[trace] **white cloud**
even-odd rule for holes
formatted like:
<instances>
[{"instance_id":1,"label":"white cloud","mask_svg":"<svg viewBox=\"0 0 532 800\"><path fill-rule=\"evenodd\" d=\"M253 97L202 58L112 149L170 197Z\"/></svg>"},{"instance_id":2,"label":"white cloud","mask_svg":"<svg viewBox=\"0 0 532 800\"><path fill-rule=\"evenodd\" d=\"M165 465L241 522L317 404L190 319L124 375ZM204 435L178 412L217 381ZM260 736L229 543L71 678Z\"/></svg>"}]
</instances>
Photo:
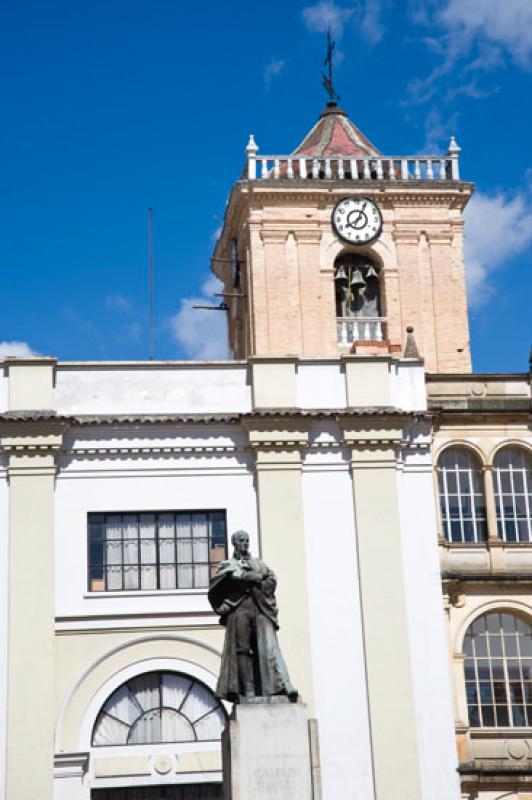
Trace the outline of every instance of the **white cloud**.
<instances>
[{"instance_id":1,"label":"white cloud","mask_svg":"<svg viewBox=\"0 0 532 800\"><path fill-rule=\"evenodd\" d=\"M354 13L355 8L344 8L337 5L333 2L324 1L312 6L306 7L302 12L303 20L309 31L313 32L326 33L330 27L332 36L341 37L345 26Z\"/></svg>"},{"instance_id":2,"label":"white cloud","mask_svg":"<svg viewBox=\"0 0 532 800\"><path fill-rule=\"evenodd\" d=\"M223 225L221 224L216 227L216 228L211 235L211 242L216 243L220 237L223 229Z\"/></svg>"},{"instance_id":3,"label":"white cloud","mask_svg":"<svg viewBox=\"0 0 532 800\"><path fill-rule=\"evenodd\" d=\"M128 298L121 294L114 294L106 296L105 300L105 304L108 309L116 311L123 313L131 313L132 309L131 303Z\"/></svg>"},{"instance_id":4,"label":"white cloud","mask_svg":"<svg viewBox=\"0 0 532 800\"><path fill-rule=\"evenodd\" d=\"M437 95L440 105L452 102L457 95L466 95L471 98L484 99L499 90L493 79L481 86L479 82L486 75L504 66L505 55L509 55L521 67L532 68L532 0L426 0L410 0L411 16L414 23L431 29L435 33L423 39L427 49L438 57L438 62L428 75L412 80L407 88L407 97L403 105L422 104L432 99Z\"/></svg>"},{"instance_id":5,"label":"white cloud","mask_svg":"<svg viewBox=\"0 0 532 800\"><path fill-rule=\"evenodd\" d=\"M436 154L446 151L449 143L450 136L456 131L458 122L458 115L456 112L450 115L441 113L438 109L432 108L426 115L424 120L425 138L424 145L421 152L427 154Z\"/></svg>"},{"instance_id":6,"label":"white cloud","mask_svg":"<svg viewBox=\"0 0 532 800\"><path fill-rule=\"evenodd\" d=\"M227 333L226 312L220 311L197 310L192 307L197 304L212 305L217 305L221 298L213 298L213 293L223 291L223 284L214 276L210 276L202 283L199 296L181 299L181 309L170 319L170 329L175 340L183 349L189 358L202 360L223 359L228 358L227 347Z\"/></svg>"},{"instance_id":7,"label":"white cloud","mask_svg":"<svg viewBox=\"0 0 532 800\"><path fill-rule=\"evenodd\" d=\"M0 358L16 356L21 357L26 357L39 356L40 354L32 349L26 342L20 341L0 341Z\"/></svg>"},{"instance_id":8,"label":"white cloud","mask_svg":"<svg viewBox=\"0 0 532 800\"><path fill-rule=\"evenodd\" d=\"M501 193L491 195L477 192L472 198L464 213L465 225L465 259L469 301L472 307L482 305L491 295L495 288L492 279L493 273L505 266L511 257L521 253L532 245L532 201L526 194L518 193L512 199Z\"/></svg>"},{"instance_id":9,"label":"white cloud","mask_svg":"<svg viewBox=\"0 0 532 800\"><path fill-rule=\"evenodd\" d=\"M286 63L284 59L280 59L272 58L266 67L263 74L265 90L268 91L270 87L272 80L280 74L284 68Z\"/></svg>"},{"instance_id":10,"label":"white cloud","mask_svg":"<svg viewBox=\"0 0 532 800\"><path fill-rule=\"evenodd\" d=\"M524 67L532 67L532 0L449 0L439 14L439 19L450 31L470 40L476 39L481 42L489 42L504 47L518 64Z\"/></svg>"},{"instance_id":11,"label":"white cloud","mask_svg":"<svg viewBox=\"0 0 532 800\"><path fill-rule=\"evenodd\" d=\"M360 28L366 41L373 44L377 44L382 38L385 32L382 20L382 10L381 3L376 0L368 0L364 5L362 17L360 24Z\"/></svg>"}]
</instances>

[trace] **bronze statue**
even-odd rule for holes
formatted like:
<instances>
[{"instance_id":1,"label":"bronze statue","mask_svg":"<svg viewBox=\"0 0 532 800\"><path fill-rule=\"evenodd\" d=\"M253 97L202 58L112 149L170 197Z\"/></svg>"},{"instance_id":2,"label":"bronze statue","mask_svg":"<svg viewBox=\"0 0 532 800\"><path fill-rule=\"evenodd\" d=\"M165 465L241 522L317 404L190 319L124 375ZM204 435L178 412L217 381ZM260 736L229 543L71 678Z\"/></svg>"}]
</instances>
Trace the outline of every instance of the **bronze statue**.
<instances>
[{"instance_id":1,"label":"bronze statue","mask_svg":"<svg viewBox=\"0 0 532 800\"><path fill-rule=\"evenodd\" d=\"M212 607L220 616L220 623L226 627L221 669L216 692L218 697L234 702L265 701L268 697L283 696L293 702L297 701L298 693L291 683L286 666L278 644L276 632L279 627L277 620L278 611L275 597L276 579L274 574L262 560L253 558L249 555L249 535L244 531L236 531L231 538L234 549L233 558L220 563L216 574L211 580L208 595Z\"/></svg>"}]
</instances>

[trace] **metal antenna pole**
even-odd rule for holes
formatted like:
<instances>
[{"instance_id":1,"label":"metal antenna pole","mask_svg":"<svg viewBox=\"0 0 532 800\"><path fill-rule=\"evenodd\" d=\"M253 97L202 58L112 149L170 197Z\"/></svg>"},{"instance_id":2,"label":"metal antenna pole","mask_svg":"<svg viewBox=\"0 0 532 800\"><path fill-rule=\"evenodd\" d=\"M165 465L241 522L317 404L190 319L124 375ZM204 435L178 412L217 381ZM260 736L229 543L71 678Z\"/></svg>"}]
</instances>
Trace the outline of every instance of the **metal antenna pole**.
<instances>
[{"instance_id":1,"label":"metal antenna pole","mask_svg":"<svg viewBox=\"0 0 532 800\"><path fill-rule=\"evenodd\" d=\"M154 360L154 252L152 208L149 207L148 212L149 246L149 359Z\"/></svg>"}]
</instances>

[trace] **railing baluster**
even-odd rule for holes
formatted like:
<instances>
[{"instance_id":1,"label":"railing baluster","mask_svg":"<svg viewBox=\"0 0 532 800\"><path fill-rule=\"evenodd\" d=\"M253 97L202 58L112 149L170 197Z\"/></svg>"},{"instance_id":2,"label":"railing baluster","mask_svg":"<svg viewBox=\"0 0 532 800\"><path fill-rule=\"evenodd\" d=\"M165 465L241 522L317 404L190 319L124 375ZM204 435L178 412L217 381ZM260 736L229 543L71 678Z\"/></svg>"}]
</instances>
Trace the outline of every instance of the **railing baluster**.
<instances>
[{"instance_id":1,"label":"railing baluster","mask_svg":"<svg viewBox=\"0 0 532 800\"><path fill-rule=\"evenodd\" d=\"M260 172L260 179L282 179L307 178L333 180L344 180L348 178L352 180L378 181L447 180L459 180L459 155L460 149L454 142L447 156L423 156L411 157L375 156L363 158L348 157L296 156L262 155L258 157L250 146L247 151L243 174L250 180L255 180Z\"/></svg>"},{"instance_id":2,"label":"railing baluster","mask_svg":"<svg viewBox=\"0 0 532 800\"><path fill-rule=\"evenodd\" d=\"M251 134L249 138L248 144L246 148L246 152L248 159L248 179L252 180L256 180L256 155L259 149L254 139L254 136Z\"/></svg>"},{"instance_id":3,"label":"railing baluster","mask_svg":"<svg viewBox=\"0 0 532 800\"><path fill-rule=\"evenodd\" d=\"M340 345L349 345L356 341L383 341L384 335L384 325L386 318L377 317L373 318L349 317L341 317L337 319L337 340Z\"/></svg>"}]
</instances>

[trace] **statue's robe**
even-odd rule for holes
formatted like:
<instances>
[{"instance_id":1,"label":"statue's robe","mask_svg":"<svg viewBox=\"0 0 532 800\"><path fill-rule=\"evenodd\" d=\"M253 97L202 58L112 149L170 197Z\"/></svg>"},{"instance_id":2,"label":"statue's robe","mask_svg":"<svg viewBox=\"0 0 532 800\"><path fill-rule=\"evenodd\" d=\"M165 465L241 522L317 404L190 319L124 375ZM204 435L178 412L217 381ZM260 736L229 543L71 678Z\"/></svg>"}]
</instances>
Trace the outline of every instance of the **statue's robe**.
<instances>
[{"instance_id":1,"label":"statue's robe","mask_svg":"<svg viewBox=\"0 0 532 800\"><path fill-rule=\"evenodd\" d=\"M237 701L240 696L236 636L236 614L238 607L246 597L251 597L257 608L256 623L256 643L255 662L259 675L260 685L256 686L257 695L264 696L295 693L288 675L287 668L278 644L276 632L279 626L277 621L278 613L275 596L276 580L275 575L261 559L250 558L241 560L233 558L220 563L216 574L211 581L208 596L211 604L215 611L220 614L220 623L226 627L226 631L221 668L216 691L216 695L224 700ZM242 578L246 570L261 573L263 578L259 584L247 582Z\"/></svg>"}]
</instances>

